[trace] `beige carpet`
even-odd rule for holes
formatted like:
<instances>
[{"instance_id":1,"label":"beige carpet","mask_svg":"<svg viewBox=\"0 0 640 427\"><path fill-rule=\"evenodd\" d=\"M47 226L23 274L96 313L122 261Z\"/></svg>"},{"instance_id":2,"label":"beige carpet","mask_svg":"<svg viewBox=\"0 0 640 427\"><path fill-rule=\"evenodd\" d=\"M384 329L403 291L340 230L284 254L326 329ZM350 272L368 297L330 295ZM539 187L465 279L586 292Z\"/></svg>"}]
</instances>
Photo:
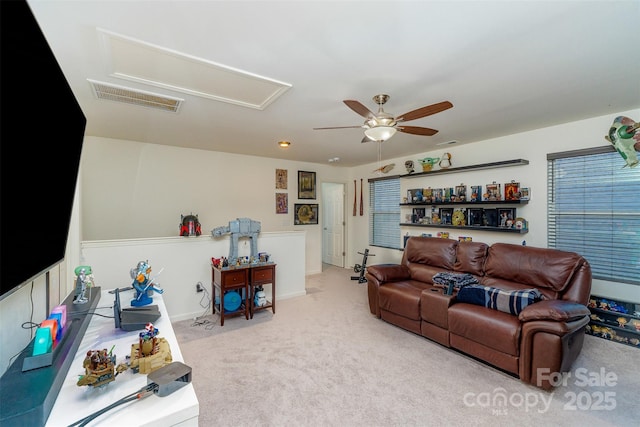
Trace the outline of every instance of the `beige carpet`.
<instances>
[{"instance_id":1,"label":"beige carpet","mask_svg":"<svg viewBox=\"0 0 640 427\"><path fill-rule=\"evenodd\" d=\"M307 295L277 302L276 314L266 311L258 312L251 321L241 317L225 319L225 327L220 327L218 317L209 315L198 320L175 322L174 326L186 364L193 368L193 382L200 404L200 426L207 426L491 426L639 426L640 349L587 335L584 347L564 386L545 392L477 361L377 319L369 313L366 286L350 279L354 271L324 265L323 273L306 278Z\"/></svg>"}]
</instances>

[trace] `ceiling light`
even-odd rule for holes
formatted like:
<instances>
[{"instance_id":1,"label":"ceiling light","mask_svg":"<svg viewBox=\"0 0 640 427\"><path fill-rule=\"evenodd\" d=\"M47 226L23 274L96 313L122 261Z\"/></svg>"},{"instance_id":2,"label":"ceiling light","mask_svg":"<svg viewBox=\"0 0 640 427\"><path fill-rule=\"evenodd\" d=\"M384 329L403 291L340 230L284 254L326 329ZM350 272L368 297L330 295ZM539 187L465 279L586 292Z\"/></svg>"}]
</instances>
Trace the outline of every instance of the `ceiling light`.
<instances>
[{"instance_id":1,"label":"ceiling light","mask_svg":"<svg viewBox=\"0 0 640 427\"><path fill-rule=\"evenodd\" d=\"M396 128L391 126L377 126L372 128L366 129L364 133L370 139L374 141L385 141L392 137L396 132Z\"/></svg>"},{"instance_id":2,"label":"ceiling light","mask_svg":"<svg viewBox=\"0 0 640 427\"><path fill-rule=\"evenodd\" d=\"M339 157L336 157L328 159L329 164L330 163L339 162L340 160L340 158Z\"/></svg>"},{"instance_id":3,"label":"ceiling light","mask_svg":"<svg viewBox=\"0 0 640 427\"><path fill-rule=\"evenodd\" d=\"M278 144L281 147L286 148L290 146L292 144L288 141L282 140L284 141L279 141Z\"/></svg>"}]
</instances>

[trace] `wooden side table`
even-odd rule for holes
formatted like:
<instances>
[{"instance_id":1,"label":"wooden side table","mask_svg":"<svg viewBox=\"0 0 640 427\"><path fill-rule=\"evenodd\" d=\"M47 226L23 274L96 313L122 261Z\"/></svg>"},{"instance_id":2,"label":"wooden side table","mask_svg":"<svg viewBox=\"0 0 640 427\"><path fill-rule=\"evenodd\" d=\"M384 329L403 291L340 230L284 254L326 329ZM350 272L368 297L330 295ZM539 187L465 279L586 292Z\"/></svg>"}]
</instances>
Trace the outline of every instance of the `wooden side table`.
<instances>
[{"instance_id":1,"label":"wooden side table","mask_svg":"<svg viewBox=\"0 0 640 427\"><path fill-rule=\"evenodd\" d=\"M249 319L249 303L247 299L250 295L249 267L229 269L221 269L217 268L212 265L212 306L213 314L215 314L217 305L220 315L221 326L223 326L225 317L232 317L244 314L246 319ZM229 291L239 291L243 301L238 309L233 311L225 311L224 302L225 293ZM216 288L219 293L219 303L216 304Z\"/></svg>"},{"instance_id":2,"label":"wooden side table","mask_svg":"<svg viewBox=\"0 0 640 427\"><path fill-rule=\"evenodd\" d=\"M263 265L253 266L250 269L251 298L250 305L250 317L253 318L254 312L265 309L271 308L274 315L275 313L276 285L276 269L275 271L276 264L267 264ZM255 297L256 287L261 287L268 284L271 284L271 301L267 300L266 304L262 306L255 306Z\"/></svg>"}]
</instances>

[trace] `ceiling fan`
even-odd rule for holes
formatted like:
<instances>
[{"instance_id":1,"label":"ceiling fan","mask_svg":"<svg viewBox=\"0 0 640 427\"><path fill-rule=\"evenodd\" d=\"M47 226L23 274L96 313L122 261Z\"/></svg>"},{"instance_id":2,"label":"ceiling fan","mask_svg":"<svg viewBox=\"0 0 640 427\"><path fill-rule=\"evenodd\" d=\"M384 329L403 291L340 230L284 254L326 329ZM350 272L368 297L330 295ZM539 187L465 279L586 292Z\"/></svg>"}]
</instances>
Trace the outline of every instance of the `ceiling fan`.
<instances>
[{"instance_id":1,"label":"ceiling fan","mask_svg":"<svg viewBox=\"0 0 640 427\"><path fill-rule=\"evenodd\" d=\"M383 106L388 100L390 96L386 94L378 94L373 97L373 101L378 105L378 112L374 113L361 103L355 100L344 100L343 102L354 111L365 118L364 124L359 126L325 127L312 129L316 130L354 128L361 128L365 129L365 136L361 142L385 141L392 137L397 131L415 135L430 136L437 134L438 130L423 127L411 126L406 126L401 123L414 120L438 113L453 107L451 102L445 101L420 108L395 117L387 113L383 110Z\"/></svg>"}]
</instances>

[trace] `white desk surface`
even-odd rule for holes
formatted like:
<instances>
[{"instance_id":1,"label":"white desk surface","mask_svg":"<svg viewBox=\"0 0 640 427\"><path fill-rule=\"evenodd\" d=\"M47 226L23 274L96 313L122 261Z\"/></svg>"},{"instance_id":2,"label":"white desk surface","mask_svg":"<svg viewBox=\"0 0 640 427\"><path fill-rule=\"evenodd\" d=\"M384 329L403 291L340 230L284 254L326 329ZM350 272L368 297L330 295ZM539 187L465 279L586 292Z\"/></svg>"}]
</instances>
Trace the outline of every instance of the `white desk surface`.
<instances>
[{"instance_id":1,"label":"white desk surface","mask_svg":"<svg viewBox=\"0 0 640 427\"><path fill-rule=\"evenodd\" d=\"M140 331L125 331L115 328L112 308L116 296L103 289L95 313L110 317L93 316L83 338L47 420L46 427L67 426L109 405L147 385L147 375L128 370L118 375L115 380L101 387L77 386L77 379L84 374L83 361L88 350L110 349L115 345L113 349L117 364L127 362L126 356L131 353L131 345L137 343ZM91 426L193 426L198 426L199 403L192 384L189 384L164 397L153 394L142 399L125 403L101 415L86 425ZM152 324L158 329L158 337L166 339L170 346L173 361L184 361L161 294L154 293L152 305L157 305L162 316ZM131 291L120 292L120 299L122 308L130 307L130 301L135 293Z\"/></svg>"}]
</instances>

